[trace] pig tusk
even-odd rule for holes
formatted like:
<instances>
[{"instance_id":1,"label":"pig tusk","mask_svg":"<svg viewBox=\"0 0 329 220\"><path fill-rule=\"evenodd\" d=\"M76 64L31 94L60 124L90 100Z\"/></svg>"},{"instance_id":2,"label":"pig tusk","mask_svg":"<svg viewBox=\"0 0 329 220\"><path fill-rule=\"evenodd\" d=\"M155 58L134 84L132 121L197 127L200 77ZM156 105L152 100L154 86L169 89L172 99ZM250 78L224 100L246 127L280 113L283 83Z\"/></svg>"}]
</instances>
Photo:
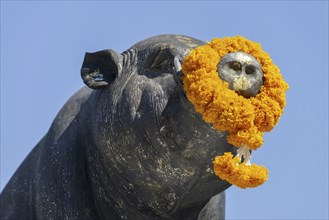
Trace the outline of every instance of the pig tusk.
<instances>
[{"instance_id":1,"label":"pig tusk","mask_svg":"<svg viewBox=\"0 0 329 220\"><path fill-rule=\"evenodd\" d=\"M175 70L176 72L180 72L182 69L181 64L177 56L176 58L175 56L174 60L174 64Z\"/></svg>"}]
</instances>

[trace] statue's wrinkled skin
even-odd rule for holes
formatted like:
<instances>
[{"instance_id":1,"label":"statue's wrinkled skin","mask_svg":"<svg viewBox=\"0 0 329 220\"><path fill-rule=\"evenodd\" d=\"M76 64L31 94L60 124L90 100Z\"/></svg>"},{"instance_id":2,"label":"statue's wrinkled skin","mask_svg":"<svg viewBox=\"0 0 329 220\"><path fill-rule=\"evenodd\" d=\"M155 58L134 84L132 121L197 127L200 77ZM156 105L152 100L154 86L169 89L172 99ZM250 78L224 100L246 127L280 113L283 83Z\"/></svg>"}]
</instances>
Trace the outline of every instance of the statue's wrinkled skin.
<instances>
[{"instance_id":1,"label":"statue's wrinkled skin","mask_svg":"<svg viewBox=\"0 0 329 220\"><path fill-rule=\"evenodd\" d=\"M82 78L88 87L84 87L71 97L55 118L47 134L35 147L16 172L1 194L1 219L78 219L119 219L140 220L172 219L185 220L224 219L225 200L223 191L231 185L213 175L213 158L229 151L236 153L235 147L226 142L226 133L217 131L210 125L205 123L186 98L180 79L181 74L177 60L182 60L192 49L205 43L189 37L178 35L162 35L153 37L136 44L122 54L109 50L86 54L81 71Z\"/></svg>"}]
</instances>

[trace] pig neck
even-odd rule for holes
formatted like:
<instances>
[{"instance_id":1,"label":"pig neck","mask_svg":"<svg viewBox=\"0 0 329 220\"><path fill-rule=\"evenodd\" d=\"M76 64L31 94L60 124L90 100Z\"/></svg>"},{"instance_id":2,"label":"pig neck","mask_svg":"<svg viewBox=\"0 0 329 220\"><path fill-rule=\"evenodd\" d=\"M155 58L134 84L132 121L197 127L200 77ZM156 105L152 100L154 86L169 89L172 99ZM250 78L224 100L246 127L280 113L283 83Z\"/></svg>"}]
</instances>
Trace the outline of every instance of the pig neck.
<instances>
[{"instance_id":1,"label":"pig neck","mask_svg":"<svg viewBox=\"0 0 329 220\"><path fill-rule=\"evenodd\" d=\"M104 219L114 219L119 217L123 219L148 219L146 216L153 216L149 219L157 219L160 216L170 219L166 214L166 210L157 210L156 208L147 206L148 205L133 202L140 199L139 191L135 189L129 189L130 176L125 173L118 173L111 164L110 166L108 161L114 160L113 152L100 152L93 136L91 136L92 124L90 123L89 129L87 128L84 136L89 136L86 141L88 164L88 175L95 203L95 207ZM201 175L198 170L205 170L209 167L205 167L208 161L212 159L212 155L210 155L212 143L202 142L199 139L207 135L216 135L214 130L210 126L204 122L187 100L183 92L171 97L161 116L165 118L154 128L154 133L158 134L161 141L166 141L168 145L174 146L170 155L174 156L166 163L170 165L172 159L179 168L182 160L195 166L196 167L188 166L196 172L182 171L186 175L180 184L185 185L180 188L188 188L195 184L189 180L195 179L193 175ZM174 201L174 206L168 210L168 213L178 209L182 203L179 199ZM157 199L157 194L151 193L149 200ZM144 208L149 211L145 214L137 210ZM194 203L188 199L184 199L183 203ZM184 198L184 194L177 194L177 197ZM90 111L87 115L95 115L95 112ZM204 200L205 198L200 198L195 196L196 200ZM161 176L156 179L157 182L161 182ZM95 109L93 106L86 109ZM132 168L127 167L127 171ZM189 183L187 187L184 183ZM164 188L169 186L160 186ZM210 196L214 195L212 191ZM163 136L160 132L164 132ZM167 188L159 189L166 190ZM164 137L169 138L165 140ZM191 176L187 175L189 172Z\"/></svg>"},{"instance_id":2,"label":"pig neck","mask_svg":"<svg viewBox=\"0 0 329 220\"><path fill-rule=\"evenodd\" d=\"M117 172L109 161L113 162L115 155L109 150L104 152L104 145L100 146L98 145L97 138L93 137L94 118L93 116L97 110L93 103L97 103L96 102L100 93L101 92L95 91L89 101L89 106L85 108L86 110L85 115L92 116L86 119L89 125L85 127L81 133L81 137L80 137L85 148L87 161L86 170L88 177L88 181L90 185L92 197L94 198L95 210L99 215L99 219L157 219L159 217L154 210L150 211L150 210L143 213L132 200L137 200L134 195L127 192L132 190L128 188L129 176ZM98 150L103 147L103 151ZM134 193L138 194L138 191Z\"/></svg>"}]
</instances>

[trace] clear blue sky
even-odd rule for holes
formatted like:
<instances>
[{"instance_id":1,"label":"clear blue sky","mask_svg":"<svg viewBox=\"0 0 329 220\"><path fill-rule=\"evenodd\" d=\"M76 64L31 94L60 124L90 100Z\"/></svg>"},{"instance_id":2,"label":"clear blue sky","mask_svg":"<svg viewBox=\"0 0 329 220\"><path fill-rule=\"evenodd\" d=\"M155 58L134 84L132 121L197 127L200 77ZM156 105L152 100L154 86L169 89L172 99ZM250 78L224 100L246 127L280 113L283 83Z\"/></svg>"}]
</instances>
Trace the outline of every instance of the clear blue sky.
<instances>
[{"instance_id":1,"label":"clear blue sky","mask_svg":"<svg viewBox=\"0 0 329 220\"><path fill-rule=\"evenodd\" d=\"M233 186L227 190L227 199L226 214L227 219L328 219L328 1L275 1L271 2L251 1L218 2L212 1L153 2L149 1L139 2L69 1L34 2L22 1L1 1L1 190L24 158L47 131L54 117L61 107L74 92L84 85L79 72L85 52L92 52L109 48L122 52L133 44L145 38L158 34L171 33L187 35L206 41L216 37L242 35L254 41L261 42L264 50L270 54L275 64L279 66L284 77L290 86L287 96L287 106L279 123L272 132L265 134L265 144L253 154L252 162L265 165L269 170L269 180L263 185L255 189L242 190Z\"/></svg>"}]
</instances>

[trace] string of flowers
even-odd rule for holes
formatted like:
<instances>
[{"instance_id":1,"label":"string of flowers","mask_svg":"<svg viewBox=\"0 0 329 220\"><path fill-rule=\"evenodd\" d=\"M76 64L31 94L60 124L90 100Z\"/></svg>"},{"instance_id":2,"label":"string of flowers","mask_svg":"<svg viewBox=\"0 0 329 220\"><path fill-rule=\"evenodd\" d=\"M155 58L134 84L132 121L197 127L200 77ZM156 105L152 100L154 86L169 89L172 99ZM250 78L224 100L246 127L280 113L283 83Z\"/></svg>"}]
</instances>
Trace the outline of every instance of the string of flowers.
<instances>
[{"instance_id":1,"label":"string of flowers","mask_svg":"<svg viewBox=\"0 0 329 220\"><path fill-rule=\"evenodd\" d=\"M250 165L250 154L249 150L257 150L263 143L263 133L271 131L278 122L286 102L286 98L285 93L288 88L288 84L284 80L278 67L273 64L269 55L263 51L260 44L251 41L241 36L221 38L216 38L205 45L198 47L191 51L182 64L184 89L189 100L195 107L196 111L202 115L203 120L213 125L213 127L221 131L228 131L227 139L229 143L239 148L238 153L236 157L229 153L216 157L214 161L214 170L216 175L225 180L242 188L258 186L267 180L268 171L264 166ZM261 64L264 75L264 83L259 93L254 97L246 98L238 94L233 90L229 89L229 84L221 79L217 71L217 66L223 56L229 53L240 51L250 54ZM244 162L240 163L242 158L244 158Z\"/></svg>"}]
</instances>

